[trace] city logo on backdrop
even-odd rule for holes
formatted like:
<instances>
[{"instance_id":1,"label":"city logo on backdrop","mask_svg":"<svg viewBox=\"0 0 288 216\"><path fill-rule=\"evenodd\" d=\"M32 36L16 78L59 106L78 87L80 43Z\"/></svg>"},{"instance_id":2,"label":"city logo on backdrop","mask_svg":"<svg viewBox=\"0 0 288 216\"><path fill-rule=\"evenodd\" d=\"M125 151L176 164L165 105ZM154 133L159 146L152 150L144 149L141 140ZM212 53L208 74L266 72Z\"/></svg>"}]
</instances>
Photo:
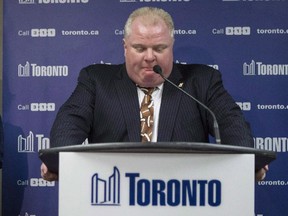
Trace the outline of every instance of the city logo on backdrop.
<instances>
[{"instance_id":1,"label":"city logo on backdrop","mask_svg":"<svg viewBox=\"0 0 288 216\"><path fill-rule=\"evenodd\" d=\"M266 150L278 152L288 152L288 137L255 137L254 140L254 144L255 148L263 150Z\"/></svg>"},{"instance_id":2,"label":"city logo on backdrop","mask_svg":"<svg viewBox=\"0 0 288 216\"><path fill-rule=\"evenodd\" d=\"M19 4L38 4L36 3L41 4L64 4L81 3L89 3L89 0L19 0Z\"/></svg>"},{"instance_id":3,"label":"city logo on backdrop","mask_svg":"<svg viewBox=\"0 0 288 216\"><path fill-rule=\"evenodd\" d=\"M113 167L113 173L105 179L98 173L93 174L91 178L91 206L107 206L119 206L124 202L130 206L174 206L205 206L218 207L221 205L222 197L222 188L221 181L216 179L208 180L203 179L199 180L193 179L181 179L183 180L175 179L155 179L141 178L139 172L125 173L125 177L124 181L121 181L121 175L118 167ZM120 200L121 196L120 195L120 185L126 185L121 188L122 192L125 191L125 194L129 194L129 198L126 200Z\"/></svg>"},{"instance_id":4,"label":"city logo on backdrop","mask_svg":"<svg viewBox=\"0 0 288 216\"><path fill-rule=\"evenodd\" d=\"M19 64L18 67L18 77L31 77L29 76L36 77L64 77L68 76L68 67L67 65L57 66L50 66L52 65L46 66L42 66L38 65L35 63L29 63L27 60L25 65Z\"/></svg>"},{"instance_id":5,"label":"city logo on backdrop","mask_svg":"<svg viewBox=\"0 0 288 216\"><path fill-rule=\"evenodd\" d=\"M44 134L35 134L31 131L30 131L28 136L26 137L22 135L22 134L18 136L18 144L17 142L18 152L21 153L35 153L35 147L37 147L37 152L40 150L45 149L49 149L50 147L50 139L44 136ZM34 145L37 143L37 146Z\"/></svg>"},{"instance_id":6,"label":"city logo on backdrop","mask_svg":"<svg viewBox=\"0 0 288 216\"><path fill-rule=\"evenodd\" d=\"M266 64L262 62L258 62L254 60L252 60L251 63L244 62L243 67L243 75L246 76L252 76L256 75L263 76L279 76L288 75L288 64Z\"/></svg>"}]
</instances>

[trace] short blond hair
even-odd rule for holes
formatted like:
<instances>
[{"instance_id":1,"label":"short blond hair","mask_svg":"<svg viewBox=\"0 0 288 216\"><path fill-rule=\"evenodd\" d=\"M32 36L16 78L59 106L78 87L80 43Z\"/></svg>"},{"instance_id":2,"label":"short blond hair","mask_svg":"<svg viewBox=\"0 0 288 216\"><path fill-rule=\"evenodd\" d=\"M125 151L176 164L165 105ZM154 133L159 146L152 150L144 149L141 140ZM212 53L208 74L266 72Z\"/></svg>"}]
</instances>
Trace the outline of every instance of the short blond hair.
<instances>
[{"instance_id":1,"label":"short blond hair","mask_svg":"<svg viewBox=\"0 0 288 216\"><path fill-rule=\"evenodd\" d=\"M159 19L164 21L165 25L166 24L170 31L171 38L174 38L174 25L173 20L170 14L162 9L154 7L143 7L133 11L128 18L125 25L124 30L124 38L128 37L130 35L131 31L131 25L136 18L139 17L144 17L148 19L144 21L156 23Z\"/></svg>"}]
</instances>

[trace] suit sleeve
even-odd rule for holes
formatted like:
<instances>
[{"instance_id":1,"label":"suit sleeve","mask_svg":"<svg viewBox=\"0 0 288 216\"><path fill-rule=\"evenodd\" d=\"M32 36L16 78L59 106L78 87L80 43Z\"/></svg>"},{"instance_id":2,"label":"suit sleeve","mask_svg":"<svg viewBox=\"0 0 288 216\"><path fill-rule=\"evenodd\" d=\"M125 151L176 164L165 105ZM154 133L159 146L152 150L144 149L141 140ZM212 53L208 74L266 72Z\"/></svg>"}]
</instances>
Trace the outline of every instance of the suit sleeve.
<instances>
[{"instance_id":1,"label":"suit sleeve","mask_svg":"<svg viewBox=\"0 0 288 216\"><path fill-rule=\"evenodd\" d=\"M215 114L218 121L220 131L221 141L224 144L234 145L241 146L250 147L254 147L254 144L250 126L246 121L243 114L241 110L234 100L230 95L225 89L222 81L220 72L216 70L213 70L208 91L207 98L206 98L208 106L212 109ZM213 124L210 120L209 124L211 129ZM210 133L214 133L212 130Z\"/></svg>"},{"instance_id":2,"label":"suit sleeve","mask_svg":"<svg viewBox=\"0 0 288 216\"><path fill-rule=\"evenodd\" d=\"M59 110L51 130L50 135L50 147L56 147L63 146L80 144L84 142L86 138L88 138L92 126L93 118L93 114L95 99L95 83L90 73L94 71L89 71L89 68L82 69L78 78L78 83L74 91L67 101L63 104Z\"/></svg>"}]
</instances>

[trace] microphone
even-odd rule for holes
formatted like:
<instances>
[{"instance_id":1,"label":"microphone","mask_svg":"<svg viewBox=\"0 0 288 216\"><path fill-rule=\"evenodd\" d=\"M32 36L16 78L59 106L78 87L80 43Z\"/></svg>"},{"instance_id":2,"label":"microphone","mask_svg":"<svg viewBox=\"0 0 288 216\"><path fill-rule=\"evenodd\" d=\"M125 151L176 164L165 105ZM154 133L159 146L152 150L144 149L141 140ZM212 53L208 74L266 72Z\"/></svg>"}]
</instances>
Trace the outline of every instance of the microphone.
<instances>
[{"instance_id":1,"label":"microphone","mask_svg":"<svg viewBox=\"0 0 288 216\"><path fill-rule=\"evenodd\" d=\"M153 67L153 71L161 76L164 80L168 82L173 86L192 99L202 106L203 108L209 112L213 119L213 123L215 138L217 144L221 144L221 140L220 135L218 123L215 115L211 109L207 107L207 106L191 95L182 89L180 88L171 81L165 77L164 76L162 72L162 68L158 65L156 65Z\"/></svg>"}]
</instances>

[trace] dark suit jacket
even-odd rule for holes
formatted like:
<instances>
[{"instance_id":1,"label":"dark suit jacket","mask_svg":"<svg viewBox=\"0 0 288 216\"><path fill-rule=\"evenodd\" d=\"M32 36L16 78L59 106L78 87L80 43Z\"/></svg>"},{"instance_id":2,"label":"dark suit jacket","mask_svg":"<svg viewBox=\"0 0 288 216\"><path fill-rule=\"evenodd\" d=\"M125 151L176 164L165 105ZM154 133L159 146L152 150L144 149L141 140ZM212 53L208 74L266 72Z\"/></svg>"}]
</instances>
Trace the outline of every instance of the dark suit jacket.
<instances>
[{"instance_id":1,"label":"dark suit jacket","mask_svg":"<svg viewBox=\"0 0 288 216\"><path fill-rule=\"evenodd\" d=\"M103 65L92 65L85 68L81 71L78 80L78 84L71 96L60 109L51 131L51 147L81 144L87 137L90 143L121 142L140 142L140 136L139 105L136 85L129 78L126 71L125 65ZM177 85L183 82L183 89L188 92L215 112L219 125L223 145L224 144L253 147L253 141L249 127L245 121L241 111L234 101L224 88L222 82L220 73L216 70L210 67L203 65L188 65L174 64L173 69L169 79ZM163 92L159 118L158 137L158 141L209 142L209 134L213 134L213 122L210 114L197 103L167 82L165 82Z\"/></svg>"}]
</instances>

